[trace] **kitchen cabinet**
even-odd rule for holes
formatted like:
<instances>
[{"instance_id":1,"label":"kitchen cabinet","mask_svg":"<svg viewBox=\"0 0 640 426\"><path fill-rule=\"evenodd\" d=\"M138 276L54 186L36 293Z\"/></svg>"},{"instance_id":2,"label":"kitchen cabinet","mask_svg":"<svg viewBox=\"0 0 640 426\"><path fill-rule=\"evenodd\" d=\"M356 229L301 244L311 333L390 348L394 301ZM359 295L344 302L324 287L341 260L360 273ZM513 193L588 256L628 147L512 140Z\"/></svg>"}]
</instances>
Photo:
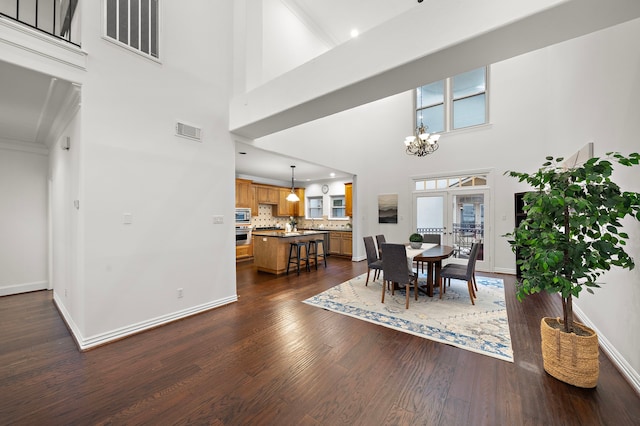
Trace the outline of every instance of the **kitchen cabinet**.
<instances>
[{"instance_id":1,"label":"kitchen cabinet","mask_svg":"<svg viewBox=\"0 0 640 426\"><path fill-rule=\"evenodd\" d=\"M270 186L262 185L254 185L256 198L258 204L264 204L277 205L279 201L279 187Z\"/></svg>"},{"instance_id":2,"label":"kitchen cabinet","mask_svg":"<svg viewBox=\"0 0 640 426\"><path fill-rule=\"evenodd\" d=\"M352 217L352 183L345 183L345 206L346 204L345 215L348 217Z\"/></svg>"},{"instance_id":3,"label":"kitchen cabinet","mask_svg":"<svg viewBox=\"0 0 640 426\"><path fill-rule=\"evenodd\" d=\"M254 192L252 187L252 183L250 180L240 179L236 179L235 188L235 206L243 208L253 208L254 203L253 196Z\"/></svg>"},{"instance_id":4,"label":"kitchen cabinet","mask_svg":"<svg viewBox=\"0 0 640 426\"><path fill-rule=\"evenodd\" d=\"M300 216L304 216L305 213L304 208L304 188L299 188L295 189L295 194L299 197L300 201L296 202L290 202L286 200L286 198L292 190L289 188L279 188L279 199L276 211L274 211L274 216L284 217L293 216L295 217Z\"/></svg>"},{"instance_id":5,"label":"kitchen cabinet","mask_svg":"<svg viewBox=\"0 0 640 426\"><path fill-rule=\"evenodd\" d=\"M248 260L252 258L253 256L253 242L252 244L240 245L236 245L236 262L244 260Z\"/></svg>"},{"instance_id":6,"label":"kitchen cabinet","mask_svg":"<svg viewBox=\"0 0 640 426\"><path fill-rule=\"evenodd\" d=\"M352 257L352 232L345 232L331 231L330 236L329 253L333 255L345 256Z\"/></svg>"},{"instance_id":7,"label":"kitchen cabinet","mask_svg":"<svg viewBox=\"0 0 640 426\"><path fill-rule=\"evenodd\" d=\"M320 238L326 234L326 231L310 231L295 233L291 233L268 231L256 231L254 238L254 264L258 271L276 274L281 274L286 273L288 262L288 258L290 247L290 243L294 241L302 241L306 242Z\"/></svg>"}]
</instances>

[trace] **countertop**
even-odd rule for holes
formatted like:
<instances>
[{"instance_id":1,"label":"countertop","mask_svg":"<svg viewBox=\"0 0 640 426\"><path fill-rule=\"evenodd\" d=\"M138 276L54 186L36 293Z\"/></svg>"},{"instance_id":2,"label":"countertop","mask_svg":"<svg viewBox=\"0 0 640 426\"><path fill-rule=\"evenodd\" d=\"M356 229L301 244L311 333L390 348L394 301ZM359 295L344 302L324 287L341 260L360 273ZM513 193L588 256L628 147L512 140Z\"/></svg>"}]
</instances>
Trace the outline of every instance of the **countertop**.
<instances>
[{"instance_id":1,"label":"countertop","mask_svg":"<svg viewBox=\"0 0 640 426\"><path fill-rule=\"evenodd\" d=\"M257 230L252 232L252 235L257 236L262 236L280 238L291 238L310 235L315 235L324 234L329 231L323 230L301 230L297 232L288 232L268 230L264 231Z\"/></svg>"}]
</instances>

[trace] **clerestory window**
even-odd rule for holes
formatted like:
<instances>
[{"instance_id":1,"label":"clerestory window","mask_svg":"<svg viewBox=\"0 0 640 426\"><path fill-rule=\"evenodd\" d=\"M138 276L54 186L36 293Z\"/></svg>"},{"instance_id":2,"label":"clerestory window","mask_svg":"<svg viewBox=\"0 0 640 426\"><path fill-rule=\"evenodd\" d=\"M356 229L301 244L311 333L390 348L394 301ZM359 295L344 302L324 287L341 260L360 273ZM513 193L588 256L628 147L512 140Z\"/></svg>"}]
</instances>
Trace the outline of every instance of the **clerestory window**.
<instances>
[{"instance_id":1,"label":"clerestory window","mask_svg":"<svg viewBox=\"0 0 640 426\"><path fill-rule=\"evenodd\" d=\"M434 133L445 132L484 124L488 123L488 88L487 81L488 67L482 67L453 77L431 83L417 88L415 94L416 125L422 123L428 126L429 132Z\"/></svg>"},{"instance_id":2,"label":"clerestory window","mask_svg":"<svg viewBox=\"0 0 640 426\"><path fill-rule=\"evenodd\" d=\"M112 40L137 52L155 58L159 58L159 0L105 0L105 36Z\"/></svg>"}]
</instances>

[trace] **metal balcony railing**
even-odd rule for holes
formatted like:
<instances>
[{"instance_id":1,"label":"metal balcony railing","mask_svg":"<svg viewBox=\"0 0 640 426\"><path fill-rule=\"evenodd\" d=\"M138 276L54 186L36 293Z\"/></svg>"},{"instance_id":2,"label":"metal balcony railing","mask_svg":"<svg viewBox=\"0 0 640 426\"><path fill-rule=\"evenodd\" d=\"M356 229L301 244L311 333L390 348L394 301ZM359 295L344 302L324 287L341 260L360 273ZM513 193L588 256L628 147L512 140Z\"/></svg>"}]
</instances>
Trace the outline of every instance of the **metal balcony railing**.
<instances>
[{"instance_id":1,"label":"metal balcony railing","mask_svg":"<svg viewBox=\"0 0 640 426\"><path fill-rule=\"evenodd\" d=\"M482 223L453 223L453 229L447 233L451 236L451 242L454 247L454 257L463 258L467 258L470 252L471 246L474 241L484 241L484 227ZM445 229L443 228L418 228L416 232L423 234L446 234Z\"/></svg>"},{"instance_id":2,"label":"metal balcony railing","mask_svg":"<svg viewBox=\"0 0 640 426\"><path fill-rule=\"evenodd\" d=\"M0 18L15 21L56 38L62 40L80 47L80 44L72 39L72 24L76 9L78 0L17 0L11 1L0 2Z\"/></svg>"}]
</instances>

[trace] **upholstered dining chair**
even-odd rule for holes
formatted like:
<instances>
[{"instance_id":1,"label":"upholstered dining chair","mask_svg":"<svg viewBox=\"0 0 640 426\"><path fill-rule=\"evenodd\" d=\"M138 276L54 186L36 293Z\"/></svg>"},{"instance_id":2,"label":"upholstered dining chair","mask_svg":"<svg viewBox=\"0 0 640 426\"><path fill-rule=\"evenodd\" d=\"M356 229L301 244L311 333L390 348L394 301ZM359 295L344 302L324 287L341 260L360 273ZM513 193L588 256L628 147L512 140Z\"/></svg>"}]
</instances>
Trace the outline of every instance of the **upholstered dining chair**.
<instances>
[{"instance_id":1,"label":"upholstered dining chair","mask_svg":"<svg viewBox=\"0 0 640 426\"><path fill-rule=\"evenodd\" d=\"M470 257L466 265L452 264L448 264L443 267L440 275L443 282L442 290L445 291L446 283L450 284L450 279L457 279L467 281L467 283L470 299L472 304L475 305L474 299L477 298L473 287L476 286L475 281L475 265L477 258L480 244L474 242L471 248Z\"/></svg>"},{"instance_id":2,"label":"upholstered dining chair","mask_svg":"<svg viewBox=\"0 0 640 426\"><path fill-rule=\"evenodd\" d=\"M439 234L422 234L423 238L423 243L440 244L441 244L441 235Z\"/></svg>"},{"instance_id":3,"label":"upholstered dining chair","mask_svg":"<svg viewBox=\"0 0 640 426\"><path fill-rule=\"evenodd\" d=\"M382 234L378 234L380 235L376 235L376 241L378 249L378 256L381 260L382 259L382 255L381 244L386 243L386 239L384 235Z\"/></svg>"},{"instance_id":4,"label":"upholstered dining chair","mask_svg":"<svg viewBox=\"0 0 640 426\"><path fill-rule=\"evenodd\" d=\"M475 276L475 272L476 262L480 254L481 246L482 243L473 242L470 250L468 262L474 262L473 265L472 281L475 292L479 290L478 289ZM450 264L450 269L457 269L461 271L465 271L467 267L467 264ZM474 245L478 245L478 247L474 250ZM450 287L450 280L449 285Z\"/></svg>"},{"instance_id":5,"label":"upholstered dining chair","mask_svg":"<svg viewBox=\"0 0 640 426\"><path fill-rule=\"evenodd\" d=\"M382 269L382 261L378 258L378 253L375 246L374 241L372 236L364 236L364 241L367 258L367 262L368 266L366 282L365 285L368 285L369 278L371 270L375 270L373 280L379 277L380 272Z\"/></svg>"},{"instance_id":6,"label":"upholstered dining chair","mask_svg":"<svg viewBox=\"0 0 640 426\"><path fill-rule=\"evenodd\" d=\"M382 251L383 277L384 281L382 287L382 303L384 303L385 293L387 292L385 282L391 282L391 294L394 295L395 283L400 287L404 287L406 292L406 309L409 309L409 296L412 283L413 284L415 300L418 300L418 278L417 273L410 271L407 258L406 247L402 244L382 243L381 247Z\"/></svg>"},{"instance_id":7,"label":"upholstered dining chair","mask_svg":"<svg viewBox=\"0 0 640 426\"><path fill-rule=\"evenodd\" d=\"M441 235L439 234L422 234L423 238L423 243L436 244L441 244ZM419 268L423 273L424 271L424 262L422 262L418 261L417 263L416 261L416 270Z\"/></svg>"}]
</instances>

